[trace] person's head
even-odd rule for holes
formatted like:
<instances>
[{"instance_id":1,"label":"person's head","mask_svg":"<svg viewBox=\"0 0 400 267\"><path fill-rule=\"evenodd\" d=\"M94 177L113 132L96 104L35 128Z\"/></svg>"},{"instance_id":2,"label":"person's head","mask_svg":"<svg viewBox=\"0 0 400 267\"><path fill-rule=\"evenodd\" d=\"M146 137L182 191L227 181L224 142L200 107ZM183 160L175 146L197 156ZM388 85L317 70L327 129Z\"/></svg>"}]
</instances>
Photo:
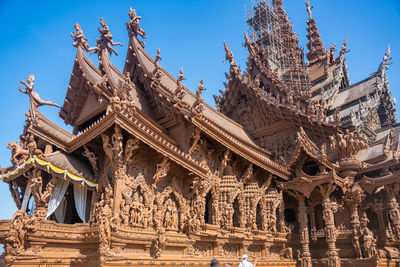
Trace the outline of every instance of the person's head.
<instances>
[{"instance_id":1,"label":"person's head","mask_svg":"<svg viewBox=\"0 0 400 267\"><path fill-rule=\"evenodd\" d=\"M243 260L247 260L248 256L247 254L243 254L242 258Z\"/></svg>"},{"instance_id":2,"label":"person's head","mask_svg":"<svg viewBox=\"0 0 400 267\"><path fill-rule=\"evenodd\" d=\"M214 258L214 259L211 260L210 267L216 267L220 266L220 264L218 260Z\"/></svg>"},{"instance_id":3,"label":"person's head","mask_svg":"<svg viewBox=\"0 0 400 267\"><path fill-rule=\"evenodd\" d=\"M27 79L28 84L29 83L34 81L35 77L33 74L30 74Z\"/></svg>"}]
</instances>

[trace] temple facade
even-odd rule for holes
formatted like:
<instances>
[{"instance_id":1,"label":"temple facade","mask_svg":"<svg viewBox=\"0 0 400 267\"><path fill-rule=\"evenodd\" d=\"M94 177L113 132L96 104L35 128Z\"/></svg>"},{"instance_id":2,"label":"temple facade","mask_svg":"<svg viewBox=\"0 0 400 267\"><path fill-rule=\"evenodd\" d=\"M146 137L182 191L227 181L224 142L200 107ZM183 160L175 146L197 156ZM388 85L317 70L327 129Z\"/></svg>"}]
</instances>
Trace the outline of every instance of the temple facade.
<instances>
[{"instance_id":1,"label":"temple facade","mask_svg":"<svg viewBox=\"0 0 400 267\"><path fill-rule=\"evenodd\" d=\"M126 26L130 37L123 71L118 70L109 59L117 51L113 47L122 44L115 41L105 20L101 18L97 46L91 47L79 24L74 25L76 32L71 35L77 50L69 84L59 116L74 129L69 132L49 120L38 109L43 105L59 106L53 102L40 99L32 74L18 89L29 96L30 103L20 140L7 144L11 152L10 167L1 169L0 179L7 183L18 210L10 220L0 220L0 240L5 250L0 261L9 266L207 266L213 257L221 262L237 264L244 252L258 261L257 266L398 266L400 259L400 212L399 208L400 144L395 105L389 89L386 71L390 63L389 47L375 73L358 83L350 84L346 63L347 39L337 54L335 44L326 49L307 0L306 8L309 15L306 59L280 0L265 1L259 0L251 8L244 45L248 50L247 69L241 70L228 46L224 43L229 70L226 74L225 90L215 97L216 109L205 103L202 97L206 89L201 79L195 95L185 87L183 69L175 78L162 67L160 49L153 59L145 50L146 33L140 26L141 17L131 8ZM87 54L97 54L99 65L95 66Z\"/></svg>"}]
</instances>

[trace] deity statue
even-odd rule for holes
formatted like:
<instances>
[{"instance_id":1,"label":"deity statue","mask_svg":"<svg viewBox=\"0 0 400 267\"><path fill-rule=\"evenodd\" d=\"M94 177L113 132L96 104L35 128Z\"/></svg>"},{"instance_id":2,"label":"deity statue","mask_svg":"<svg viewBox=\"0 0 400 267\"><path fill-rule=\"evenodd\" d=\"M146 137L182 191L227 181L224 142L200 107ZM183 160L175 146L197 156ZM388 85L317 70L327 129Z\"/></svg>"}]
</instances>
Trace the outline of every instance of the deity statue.
<instances>
[{"instance_id":1,"label":"deity statue","mask_svg":"<svg viewBox=\"0 0 400 267\"><path fill-rule=\"evenodd\" d=\"M136 36L138 35L145 39L147 37L145 34L145 33L139 24L142 18L141 16L137 16L136 11L136 10L131 7L129 11L129 17L130 19L129 23L126 23L126 26L128 30L129 36ZM139 42L143 48L145 46L144 42L140 41Z\"/></svg>"},{"instance_id":2,"label":"deity statue","mask_svg":"<svg viewBox=\"0 0 400 267\"><path fill-rule=\"evenodd\" d=\"M26 94L29 95L31 104L37 107L41 106L46 105L54 106L59 108L59 106L55 103L51 101L45 101L41 99L38 93L33 90L34 88L34 84L35 76L32 74L31 73L28 77L26 82L22 80L19 82L24 85L25 85L25 90L21 89L21 88L19 85L18 87L21 92Z\"/></svg>"},{"instance_id":3,"label":"deity statue","mask_svg":"<svg viewBox=\"0 0 400 267\"><path fill-rule=\"evenodd\" d=\"M74 41L75 41L72 45L75 47L80 47L86 51L89 52L94 50L96 48L90 48L87 42L89 40L84 37L84 35L83 31L80 26L77 22L74 26L76 32L74 35L71 31L71 36Z\"/></svg>"},{"instance_id":4,"label":"deity statue","mask_svg":"<svg viewBox=\"0 0 400 267\"><path fill-rule=\"evenodd\" d=\"M118 54L115 49L114 50L112 46L118 45L123 46L120 42L114 43L112 34L111 33L108 26L103 18L101 18L100 23L100 24L102 28L98 27L98 31L99 31L101 35L101 39L97 39L96 41L97 45L93 50L91 53L98 53L100 59L100 53L102 49L106 49L109 53L111 57L113 51L115 53L114 54L118 56Z\"/></svg>"},{"instance_id":5,"label":"deity statue","mask_svg":"<svg viewBox=\"0 0 400 267\"><path fill-rule=\"evenodd\" d=\"M169 171L170 167L170 163L168 158L166 157L165 157L162 162L156 165L156 172L153 177L153 182L154 180L153 186L156 186L157 184L162 178L166 177Z\"/></svg>"},{"instance_id":6,"label":"deity statue","mask_svg":"<svg viewBox=\"0 0 400 267\"><path fill-rule=\"evenodd\" d=\"M309 0L306 0L305 2L307 10L308 15L309 13L309 18L312 19L312 14L311 10L313 9L313 6L311 6Z\"/></svg>"}]
</instances>

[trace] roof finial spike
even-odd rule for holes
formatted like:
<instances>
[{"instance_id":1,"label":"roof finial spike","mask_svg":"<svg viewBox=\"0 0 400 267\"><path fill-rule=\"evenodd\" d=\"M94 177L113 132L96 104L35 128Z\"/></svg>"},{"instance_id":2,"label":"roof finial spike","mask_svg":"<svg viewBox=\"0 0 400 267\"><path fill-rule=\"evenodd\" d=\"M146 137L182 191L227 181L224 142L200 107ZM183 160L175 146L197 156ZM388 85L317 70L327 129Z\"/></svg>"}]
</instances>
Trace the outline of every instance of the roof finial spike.
<instances>
[{"instance_id":1,"label":"roof finial spike","mask_svg":"<svg viewBox=\"0 0 400 267\"><path fill-rule=\"evenodd\" d=\"M234 58L233 54L229 49L229 48L224 40L224 47L226 54L225 58L222 62L228 61L229 62L231 67L234 68L238 67L237 66L234 60Z\"/></svg>"},{"instance_id":2,"label":"roof finial spike","mask_svg":"<svg viewBox=\"0 0 400 267\"><path fill-rule=\"evenodd\" d=\"M390 44L389 44L385 54L386 57L389 58L391 53L390 46Z\"/></svg>"},{"instance_id":3,"label":"roof finial spike","mask_svg":"<svg viewBox=\"0 0 400 267\"><path fill-rule=\"evenodd\" d=\"M311 11L313 8L313 6L311 6L309 0L305 0L305 2L308 14L309 14L309 19L312 19L312 11Z\"/></svg>"}]
</instances>

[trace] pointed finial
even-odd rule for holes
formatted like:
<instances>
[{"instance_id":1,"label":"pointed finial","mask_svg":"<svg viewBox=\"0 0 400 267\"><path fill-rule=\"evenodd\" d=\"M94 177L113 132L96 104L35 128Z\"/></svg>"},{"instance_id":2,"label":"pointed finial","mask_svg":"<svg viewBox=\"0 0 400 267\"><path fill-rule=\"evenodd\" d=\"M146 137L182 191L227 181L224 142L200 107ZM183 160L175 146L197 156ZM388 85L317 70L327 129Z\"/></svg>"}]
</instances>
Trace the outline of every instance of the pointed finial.
<instances>
[{"instance_id":1,"label":"pointed finial","mask_svg":"<svg viewBox=\"0 0 400 267\"><path fill-rule=\"evenodd\" d=\"M237 66L234 60L234 58L233 54L229 49L229 48L224 40L224 46L226 54L225 58L222 62L228 61L229 62L230 62L231 67L235 67Z\"/></svg>"},{"instance_id":2,"label":"pointed finial","mask_svg":"<svg viewBox=\"0 0 400 267\"><path fill-rule=\"evenodd\" d=\"M347 36L342 46L340 53L340 57L341 59L344 55L346 53L350 52L350 49L347 49L348 40Z\"/></svg>"},{"instance_id":3,"label":"pointed finial","mask_svg":"<svg viewBox=\"0 0 400 267\"><path fill-rule=\"evenodd\" d=\"M312 14L311 10L313 9L313 6L311 6L309 0L305 0L305 2L308 14L309 14L309 19L312 19Z\"/></svg>"},{"instance_id":4,"label":"pointed finial","mask_svg":"<svg viewBox=\"0 0 400 267\"><path fill-rule=\"evenodd\" d=\"M389 44L385 54L386 57L390 57L391 52L390 48L390 44Z\"/></svg>"},{"instance_id":5,"label":"pointed finial","mask_svg":"<svg viewBox=\"0 0 400 267\"><path fill-rule=\"evenodd\" d=\"M160 60L162 60L161 56L160 55L160 50L158 47L157 51L157 55L156 53L154 65L157 65L158 66Z\"/></svg>"},{"instance_id":6,"label":"pointed finial","mask_svg":"<svg viewBox=\"0 0 400 267\"><path fill-rule=\"evenodd\" d=\"M178 78L177 81L179 85L182 81L182 80L186 80L186 79L183 75L183 68L181 68L179 74L178 73Z\"/></svg>"}]
</instances>

